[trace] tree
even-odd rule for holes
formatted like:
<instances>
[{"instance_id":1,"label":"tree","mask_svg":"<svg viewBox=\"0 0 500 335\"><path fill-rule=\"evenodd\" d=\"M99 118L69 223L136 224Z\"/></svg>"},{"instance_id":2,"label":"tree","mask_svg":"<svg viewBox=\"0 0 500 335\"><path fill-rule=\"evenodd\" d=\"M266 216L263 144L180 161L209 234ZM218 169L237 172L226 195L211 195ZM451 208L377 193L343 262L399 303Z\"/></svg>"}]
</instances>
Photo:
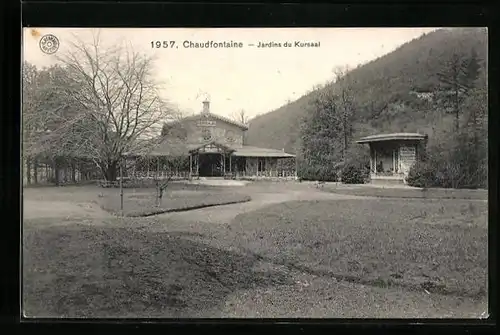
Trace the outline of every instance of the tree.
<instances>
[{"instance_id":1,"label":"tree","mask_svg":"<svg viewBox=\"0 0 500 335\"><path fill-rule=\"evenodd\" d=\"M37 108L37 101L36 97L38 82L38 70L35 66L25 61L23 64L22 75L22 85L23 121L22 125L23 135L23 150L24 162L26 165L27 179L27 183L31 185L31 177L32 155L30 155L30 151L34 138L34 133L36 126L34 123L34 115ZM37 175L35 171L35 180Z\"/></svg>"},{"instance_id":2,"label":"tree","mask_svg":"<svg viewBox=\"0 0 500 335\"><path fill-rule=\"evenodd\" d=\"M476 88L470 91L468 98L464 103L464 108L467 112L467 116L462 133L466 136L468 140L466 144L469 148L466 148L468 153L468 165L472 174L470 183L479 187L486 187L487 182L488 150L488 145L487 141L488 137L487 122L487 95L486 88Z\"/></svg>"},{"instance_id":3,"label":"tree","mask_svg":"<svg viewBox=\"0 0 500 335\"><path fill-rule=\"evenodd\" d=\"M176 112L169 115L169 120L163 123L161 130L160 137L163 138L168 136L183 139L181 140L186 140L188 131L187 130L184 123L182 122L185 114L178 109Z\"/></svg>"},{"instance_id":4,"label":"tree","mask_svg":"<svg viewBox=\"0 0 500 335\"><path fill-rule=\"evenodd\" d=\"M342 124L339 118L338 107L338 97L330 90L322 90L316 92L315 96L312 100L310 113L304 120L301 127L301 142L302 146L301 155L307 165L314 165L325 166L334 164L338 158L339 146L339 136L342 130Z\"/></svg>"},{"instance_id":5,"label":"tree","mask_svg":"<svg viewBox=\"0 0 500 335\"><path fill-rule=\"evenodd\" d=\"M338 67L334 69L335 79L334 91L338 97L338 112L342 127L342 138L343 142L342 153L342 160L345 161L350 142L351 142L353 133L353 126L355 111L355 98L353 88L355 82L349 72L349 66L345 66L343 67Z\"/></svg>"},{"instance_id":6,"label":"tree","mask_svg":"<svg viewBox=\"0 0 500 335\"><path fill-rule=\"evenodd\" d=\"M118 164L124 152L131 151L153 142L149 140L161 126L161 122L171 114L171 107L160 97L158 84L152 79L153 59L136 52L130 48L120 45L110 48L103 48L98 34L94 34L92 43L87 43L78 39L71 43L71 50L59 58L67 75L59 83L58 91L63 92L66 105L73 106L78 110L72 117L57 121L57 128L49 139L64 152L69 152L73 155L87 157L92 160L101 171L107 181L115 181L117 177Z\"/></svg>"},{"instance_id":7,"label":"tree","mask_svg":"<svg viewBox=\"0 0 500 335\"><path fill-rule=\"evenodd\" d=\"M72 118L76 113L76 108L67 102L60 88L64 86L67 81L67 74L64 68L57 65L39 70L31 64L23 62L23 115L22 121L23 135L23 155L25 159L28 179L29 184L31 181L31 165L34 169L35 184L37 181L37 160L44 157L52 162L56 184L59 184L59 167L62 157L68 154L65 147L61 146L61 142L55 139L61 136L58 131L61 124Z\"/></svg>"},{"instance_id":8,"label":"tree","mask_svg":"<svg viewBox=\"0 0 500 335\"><path fill-rule=\"evenodd\" d=\"M176 133L165 134L160 146L168 148L168 152L164 152L163 156L159 157L156 157L156 172L154 176L156 191L157 206L161 206L162 202L163 194L174 177L178 176L180 171L186 171L191 163L189 157L189 150L188 146L183 138L178 136Z\"/></svg>"},{"instance_id":9,"label":"tree","mask_svg":"<svg viewBox=\"0 0 500 335\"><path fill-rule=\"evenodd\" d=\"M447 139L449 148L444 151L450 154L445 158L442 150L438 150L432 161L442 170L440 174L444 178L439 178L441 186L450 187L486 187L487 179L487 107L486 84L481 72L481 62L475 49L473 47L469 54L453 53L442 71L438 74L441 86L441 103L445 108L452 106L448 110L454 114L454 133ZM460 120L463 115L465 120Z\"/></svg>"},{"instance_id":10,"label":"tree","mask_svg":"<svg viewBox=\"0 0 500 335\"><path fill-rule=\"evenodd\" d=\"M245 110L243 109L233 113L232 118L235 121L240 123L244 125L247 125L249 121L249 118Z\"/></svg>"},{"instance_id":11,"label":"tree","mask_svg":"<svg viewBox=\"0 0 500 335\"><path fill-rule=\"evenodd\" d=\"M460 118L462 111L464 101L475 86L475 83L479 76L480 65L476 50L472 49L469 56L455 52L451 54L450 58L445 62L442 71L438 72L437 74L440 85L441 102L445 110L453 113L455 120L455 131L458 132L460 127Z\"/></svg>"}]
</instances>

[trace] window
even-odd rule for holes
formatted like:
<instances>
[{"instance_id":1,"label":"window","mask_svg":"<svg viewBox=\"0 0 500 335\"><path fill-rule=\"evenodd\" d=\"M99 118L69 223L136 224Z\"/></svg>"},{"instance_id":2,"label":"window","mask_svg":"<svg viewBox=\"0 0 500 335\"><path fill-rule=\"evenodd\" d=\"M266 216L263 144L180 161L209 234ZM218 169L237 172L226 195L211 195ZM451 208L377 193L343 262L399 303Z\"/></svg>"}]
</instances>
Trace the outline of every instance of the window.
<instances>
[{"instance_id":1,"label":"window","mask_svg":"<svg viewBox=\"0 0 500 335\"><path fill-rule=\"evenodd\" d=\"M234 132L230 130L229 130L227 131L226 132L226 138L228 142L234 142L235 140L234 136Z\"/></svg>"}]
</instances>

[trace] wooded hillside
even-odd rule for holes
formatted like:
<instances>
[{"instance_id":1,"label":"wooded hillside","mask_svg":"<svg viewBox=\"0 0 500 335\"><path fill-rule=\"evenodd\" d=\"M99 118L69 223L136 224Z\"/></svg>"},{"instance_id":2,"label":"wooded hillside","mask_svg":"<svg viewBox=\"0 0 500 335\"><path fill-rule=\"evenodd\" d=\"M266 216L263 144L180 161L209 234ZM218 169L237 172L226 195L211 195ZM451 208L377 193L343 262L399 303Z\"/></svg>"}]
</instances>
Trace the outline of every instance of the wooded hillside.
<instances>
[{"instance_id":1,"label":"wooded hillside","mask_svg":"<svg viewBox=\"0 0 500 335\"><path fill-rule=\"evenodd\" d=\"M442 29L426 34L403 45L394 51L370 62L351 71L351 86L356 102L356 109L354 113L354 138L377 132L406 131L417 131L426 133L431 137L436 131L452 128L453 116L437 112L433 92L437 90L439 83L438 75L443 68L445 62L451 58L454 53L470 53L473 48L481 61L480 86L486 87L487 49L487 30L480 28L455 28L453 29ZM322 88L312 91L297 100L268 113L251 120L247 136L247 144L284 150L294 153L300 146L300 126L304 117L310 112L315 96L333 85L339 85L339 83L326 83Z\"/></svg>"}]
</instances>

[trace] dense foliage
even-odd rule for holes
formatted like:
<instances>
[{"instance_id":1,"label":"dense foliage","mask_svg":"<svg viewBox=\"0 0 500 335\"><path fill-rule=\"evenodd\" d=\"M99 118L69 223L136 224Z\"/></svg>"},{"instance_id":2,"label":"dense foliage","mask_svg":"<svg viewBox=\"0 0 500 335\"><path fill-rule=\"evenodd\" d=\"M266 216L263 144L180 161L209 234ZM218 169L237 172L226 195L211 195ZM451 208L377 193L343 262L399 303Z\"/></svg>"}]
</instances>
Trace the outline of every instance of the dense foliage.
<instances>
[{"instance_id":1,"label":"dense foliage","mask_svg":"<svg viewBox=\"0 0 500 335\"><path fill-rule=\"evenodd\" d=\"M403 45L393 52L349 72L277 110L253 119L247 137L247 143L251 145L284 149L296 153L306 167L298 168L305 176L328 165L338 172L353 159L349 153L355 149L358 164L365 165L368 161L368 148L354 143L355 138L382 132L419 132L429 135L426 164L436 176L428 178L423 165L412 169L410 180L430 179L423 184L442 187L486 187L487 181L487 48L487 31L481 28L455 28L437 30Z\"/></svg>"},{"instance_id":2,"label":"dense foliage","mask_svg":"<svg viewBox=\"0 0 500 335\"><path fill-rule=\"evenodd\" d=\"M454 118L453 126L447 131L436 133L433 141L429 147L427 156L424 163L414 167L411 171L408 181L410 185L422 187L471 188L487 188L487 167L488 163L487 138L487 101L485 76L479 72L481 61L473 48L470 53L456 53L443 65L443 71L439 73L439 79L445 90L439 90L440 98L436 104L438 110L452 113ZM443 94L451 91L451 94Z\"/></svg>"},{"instance_id":3,"label":"dense foliage","mask_svg":"<svg viewBox=\"0 0 500 335\"><path fill-rule=\"evenodd\" d=\"M413 166L410 170L407 180L408 184L412 186L419 187L469 188L487 188L488 177L487 172L487 137L475 138L474 133L469 133L462 129L462 132L452 137L449 141L438 144L437 143L429 147L426 159L420 163Z\"/></svg>"},{"instance_id":4,"label":"dense foliage","mask_svg":"<svg viewBox=\"0 0 500 335\"><path fill-rule=\"evenodd\" d=\"M300 162L298 165L297 175L299 176L300 180L314 181L333 182L338 181L338 172L334 166L326 165L327 166L314 165L308 164L304 162Z\"/></svg>"},{"instance_id":5,"label":"dense foliage","mask_svg":"<svg viewBox=\"0 0 500 335\"><path fill-rule=\"evenodd\" d=\"M435 179L436 175L435 171L432 165L427 162L419 162L411 167L407 177L407 181L408 185L416 187L425 188L434 186L436 183Z\"/></svg>"},{"instance_id":6,"label":"dense foliage","mask_svg":"<svg viewBox=\"0 0 500 335\"><path fill-rule=\"evenodd\" d=\"M363 166L349 164L342 169L341 179L344 184L363 184L367 178L368 170Z\"/></svg>"}]
</instances>

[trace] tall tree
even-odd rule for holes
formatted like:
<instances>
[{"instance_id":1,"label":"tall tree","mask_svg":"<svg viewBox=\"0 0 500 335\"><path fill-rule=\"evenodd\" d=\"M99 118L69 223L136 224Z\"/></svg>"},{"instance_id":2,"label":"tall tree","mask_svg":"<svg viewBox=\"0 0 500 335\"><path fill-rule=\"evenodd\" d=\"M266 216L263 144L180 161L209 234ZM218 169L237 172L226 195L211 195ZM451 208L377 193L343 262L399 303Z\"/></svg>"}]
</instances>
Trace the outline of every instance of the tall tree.
<instances>
[{"instance_id":1,"label":"tall tree","mask_svg":"<svg viewBox=\"0 0 500 335\"><path fill-rule=\"evenodd\" d=\"M444 64L443 69L437 75L439 80L440 86L441 99L444 109L454 114L455 131L458 132L460 127L460 117L462 113L463 104L465 100L474 87L479 75L480 65L476 50L472 48L470 55L467 55L455 52L450 57Z\"/></svg>"},{"instance_id":2,"label":"tall tree","mask_svg":"<svg viewBox=\"0 0 500 335\"><path fill-rule=\"evenodd\" d=\"M355 85L354 78L349 74L350 69L347 65L342 67L338 67L334 69L335 78L334 91L338 98L337 104L339 117L341 121L342 143L343 143L342 150L342 160L345 161L349 146L352 140L353 130L353 125L355 113L355 97L353 89L353 85Z\"/></svg>"},{"instance_id":3,"label":"tall tree","mask_svg":"<svg viewBox=\"0 0 500 335\"><path fill-rule=\"evenodd\" d=\"M481 68L481 62L479 58L478 54L475 48L472 48L469 56L465 59L463 64L464 68L463 74L461 79L463 84L466 89L466 93L471 92L469 91L477 87L477 80L479 79Z\"/></svg>"},{"instance_id":4,"label":"tall tree","mask_svg":"<svg viewBox=\"0 0 500 335\"><path fill-rule=\"evenodd\" d=\"M476 88L470 91L468 98L464 103L465 110L467 110L467 118L464 125L465 126L462 132L468 140L467 145L465 149L468 154L468 164L471 179L469 184L479 187L486 187L487 181L488 149L487 138L488 140L487 121L487 95L486 88Z\"/></svg>"},{"instance_id":5,"label":"tall tree","mask_svg":"<svg viewBox=\"0 0 500 335\"><path fill-rule=\"evenodd\" d=\"M305 119L302 124L301 131L302 157L308 165L325 166L336 163L339 153L339 136L342 130L342 123L338 111L338 97L330 90L321 90L314 93L315 97L313 98L310 113Z\"/></svg>"},{"instance_id":6,"label":"tall tree","mask_svg":"<svg viewBox=\"0 0 500 335\"><path fill-rule=\"evenodd\" d=\"M23 154L26 161L27 176L31 176L31 163L33 163L35 179L37 175L36 167L38 158L42 156L46 158L52 157L53 170L56 184L58 183L59 171L58 161L55 156L62 156L65 154L60 142L56 140L58 134L57 130L59 126L75 114L75 108L66 102L64 96L59 88L64 86L66 72L58 65L38 70L26 61L23 65L23 111L22 115L23 135Z\"/></svg>"},{"instance_id":7,"label":"tall tree","mask_svg":"<svg viewBox=\"0 0 500 335\"><path fill-rule=\"evenodd\" d=\"M475 49L471 49L469 54L462 54L454 53L446 63L443 71L439 73L442 97L441 103L454 114L454 132L445 140L446 150L437 150L434 160L438 169L443 169L444 183L446 187L485 187L487 178L487 107L486 84L482 79L481 62Z\"/></svg>"},{"instance_id":8,"label":"tall tree","mask_svg":"<svg viewBox=\"0 0 500 335\"><path fill-rule=\"evenodd\" d=\"M34 131L37 127L34 123L34 116L37 109L37 101L36 97L38 82L38 70L35 66L25 61L23 64L22 73L22 86L23 120L22 126L23 140L23 155L24 159L23 162L26 168L27 183L31 185L31 178L32 156L30 153L30 149L34 138ZM36 171L35 173L35 180L36 178Z\"/></svg>"}]
</instances>

